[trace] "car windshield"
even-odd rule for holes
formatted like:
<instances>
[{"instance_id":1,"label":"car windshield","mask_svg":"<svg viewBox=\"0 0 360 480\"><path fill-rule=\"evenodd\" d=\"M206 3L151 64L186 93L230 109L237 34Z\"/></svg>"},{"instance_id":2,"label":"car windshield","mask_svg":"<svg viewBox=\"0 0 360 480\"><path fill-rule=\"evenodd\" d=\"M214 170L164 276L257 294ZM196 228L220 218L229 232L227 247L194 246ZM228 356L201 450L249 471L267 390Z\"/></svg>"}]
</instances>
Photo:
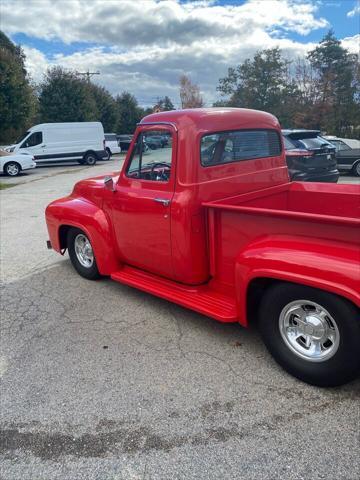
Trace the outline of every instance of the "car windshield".
<instances>
[{"instance_id":1,"label":"car windshield","mask_svg":"<svg viewBox=\"0 0 360 480\"><path fill-rule=\"evenodd\" d=\"M116 135L114 134L105 134L105 140L110 141L117 141Z\"/></svg>"},{"instance_id":2,"label":"car windshield","mask_svg":"<svg viewBox=\"0 0 360 480\"><path fill-rule=\"evenodd\" d=\"M17 144L21 143L24 139L24 138L31 132L27 131L21 135L16 141L15 143Z\"/></svg>"}]
</instances>

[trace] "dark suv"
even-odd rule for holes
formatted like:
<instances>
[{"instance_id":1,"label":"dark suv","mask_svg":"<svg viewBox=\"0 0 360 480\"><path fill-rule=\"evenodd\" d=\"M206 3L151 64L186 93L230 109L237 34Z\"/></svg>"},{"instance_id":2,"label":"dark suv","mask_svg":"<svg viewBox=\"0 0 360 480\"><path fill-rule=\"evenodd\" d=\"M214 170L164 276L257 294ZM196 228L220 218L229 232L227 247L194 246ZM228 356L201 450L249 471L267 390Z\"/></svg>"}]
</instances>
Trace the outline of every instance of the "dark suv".
<instances>
[{"instance_id":1,"label":"dark suv","mask_svg":"<svg viewBox=\"0 0 360 480\"><path fill-rule=\"evenodd\" d=\"M287 163L291 180L298 181L329 182L338 182L339 174L335 153L335 147L325 139L320 136L320 131L314 130L282 130L283 136Z\"/></svg>"}]
</instances>

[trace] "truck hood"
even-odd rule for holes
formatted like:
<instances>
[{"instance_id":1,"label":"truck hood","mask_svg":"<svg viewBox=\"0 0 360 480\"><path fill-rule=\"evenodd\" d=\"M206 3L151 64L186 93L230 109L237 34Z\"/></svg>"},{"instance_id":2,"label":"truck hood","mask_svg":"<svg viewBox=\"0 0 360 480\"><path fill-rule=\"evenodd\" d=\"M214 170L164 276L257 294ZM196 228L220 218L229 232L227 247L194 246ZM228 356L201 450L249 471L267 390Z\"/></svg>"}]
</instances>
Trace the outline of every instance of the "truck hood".
<instances>
[{"instance_id":1,"label":"truck hood","mask_svg":"<svg viewBox=\"0 0 360 480\"><path fill-rule=\"evenodd\" d=\"M76 183L73 189L72 196L75 197L80 197L84 198L102 208L102 204L104 195L107 190L105 189L104 182L105 177L112 177L114 182L117 183L119 175L119 173L112 172L107 174L82 180Z\"/></svg>"}]
</instances>

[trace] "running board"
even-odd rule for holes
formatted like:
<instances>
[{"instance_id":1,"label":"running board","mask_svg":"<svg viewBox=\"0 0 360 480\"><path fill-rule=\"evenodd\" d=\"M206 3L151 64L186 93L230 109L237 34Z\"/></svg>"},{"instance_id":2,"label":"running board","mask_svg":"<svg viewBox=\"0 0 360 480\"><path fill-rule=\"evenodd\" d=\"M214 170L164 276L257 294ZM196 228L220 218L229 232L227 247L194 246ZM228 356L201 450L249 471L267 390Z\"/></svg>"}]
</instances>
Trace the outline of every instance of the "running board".
<instances>
[{"instance_id":1,"label":"running board","mask_svg":"<svg viewBox=\"0 0 360 480\"><path fill-rule=\"evenodd\" d=\"M186 286L175 282L125 265L122 270L112 273L111 278L116 281L144 291L172 302L223 322L234 322L238 321L236 305L234 299L211 289L208 285L203 285L194 287L190 286Z\"/></svg>"}]
</instances>

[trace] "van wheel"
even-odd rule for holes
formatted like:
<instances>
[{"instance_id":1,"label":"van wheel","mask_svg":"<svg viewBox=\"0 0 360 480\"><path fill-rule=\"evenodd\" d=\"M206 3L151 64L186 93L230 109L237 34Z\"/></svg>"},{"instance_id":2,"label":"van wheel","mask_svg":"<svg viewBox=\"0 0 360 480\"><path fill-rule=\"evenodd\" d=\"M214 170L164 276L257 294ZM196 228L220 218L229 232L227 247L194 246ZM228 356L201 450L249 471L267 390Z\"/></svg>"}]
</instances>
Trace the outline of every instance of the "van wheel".
<instances>
[{"instance_id":1,"label":"van wheel","mask_svg":"<svg viewBox=\"0 0 360 480\"><path fill-rule=\"evenodd\" d=\"M301 380L310 384L322 387L332 387L342 385L356 378L360 372L360 322L358 309L346 300L329 293L309 287L293 284L278 284L269 288L266 292L261 303L260 314L260 329L265 345L278 363L288 372Z\"/></svg>"},{"instance_id":2,"label":"van wheel","mask_svg":"<svg viewBox=\"0 0 360 480\"><path fill-rule=\"evenodd\" d=\"M107 147L106 149L107 155L107 160L110 160L112 155L112 154L111 150Z\"/></svg>"},{"instance_id":3,"label":"van wheel","mask_svg":"<svg viewBox=\"0 0 360 480\"><path fill-rule=\"evenodd\" d=\"M360 159L355 165L353 168L353 172L355 176L360 176Z\"/></svg>"},{"instance_id":4,"label":"van wheel","mask_svg":"<svg viewBox=\"0 0 360 480\"><path fill-rule=\"evenodd\" d=\"M90 153L86 153L84 157L84 163L91 166L95 165L97 161L97 157L95 153L93 152L88 152Z\"/></svg>"},{"instance_id":5,"label":"van wheel","mask_svg":"<svg viewBox=\"0 0 360 480\"><path fill-rule=\"evenodd\" d=\"M8 162L4 167L4 173L9 176L16 176L20 174L21 170L21 165L16 162Z\"/></svg>"},{"instance_id":6,"label":"van wheel","mask_svg":"<svg viewBox=\"0 0 360 480\"><path fill-rule=\"evenodd\" d=\"M71 262L78 273L83 277L90 280L94 280L100 278L100 276L92 246L90 241L86 234L81 230L77 228L72 228L68 231L67 238L67 246Z\"/></svg>"}]
</instances>

